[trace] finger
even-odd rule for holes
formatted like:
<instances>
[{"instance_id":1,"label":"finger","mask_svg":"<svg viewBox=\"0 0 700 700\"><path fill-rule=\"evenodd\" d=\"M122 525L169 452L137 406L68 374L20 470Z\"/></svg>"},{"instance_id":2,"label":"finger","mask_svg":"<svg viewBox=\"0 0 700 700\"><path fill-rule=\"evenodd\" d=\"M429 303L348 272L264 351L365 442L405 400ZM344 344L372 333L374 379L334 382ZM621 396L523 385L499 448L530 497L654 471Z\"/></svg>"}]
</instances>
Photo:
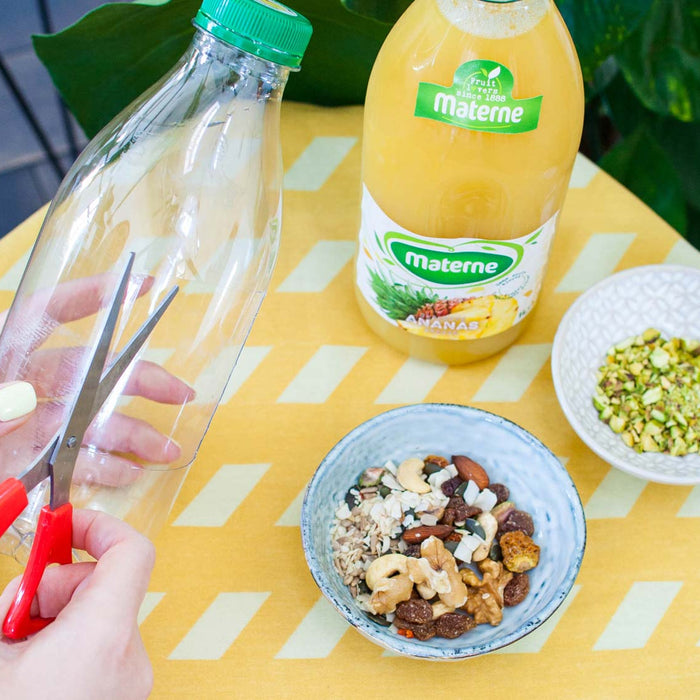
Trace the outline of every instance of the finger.
<instances>
[{"instance_id":1,"label":"finger","mask_svg":"<svg viewBox=\"0 0 700 700\"><path fill-rule=\"evenodd\" d=\"M95 562L80 562L65 565L48 567L44 572L31 607L30 613L32 617L38 616L42 617L53 618L69 603L75 590L92 572L95 566ZM0 598L0 621L4 619L15 597L23 576L18 576L7 585Z\"/></svg>"},{"instance_id":2,"label":"finger","mask_svg":"<svg viewBox=\"0 0 700 700\"><path fill-rule=\"evenodd\" d=\"M138 396L165 404L173 404L177 405L191 401L195 396L195 391L184 382L173 375L159 365L148 361L139 361L130 374L124 390L125 395Z\"/></svg>"},{"instance_id":3,"label":"finger","mask_svg":"<svg viewBox=\"0 0 700 700\"><path fill-rule=\"evenodd\" d=\"M165 464L175 461L180 457L181 449L175 442L161 433L145 421L114 412L103 424L93 424L86 435L85 441L95 445L104 452L113 451L132 454L150 463Z\"/></svg>"},{"instance_id":4,"label":"finger","mask_svg":"<svg viewBox=\"0 0 700 700\"><path fill-rule=\"evenodd\" d=\"M29 418L35 409L37 404L36 394L32 385L24 381L15 381L17 382L0 383L0 437L20 428Z\"/></svg>"},{"instance_id":5,"label":"finger","mask_svg":"<svg viewBox=\"0 0 700 700\"><path fill-rule=\"evenodd\" d=\"M17 592L22 578L21 575L12 579L7 585L0 596L0 620L4 620Z\"/></svg>"},{"instance_id":6,"label":"finger","mask_svg":"<svg viewBox=\"0 0 700 700\"><path fill-rule=\"evenodd\" d=\"M85 487L96 485L118 488L127 486L138 480L143 474L143 468L138 464L124 457L102 452L92 449L81 449L77 459L72 483Z\"/></svg>"},{"instance_id":7,"label":"finger","mask_svg":"<svg viewBox=\"0 0 700 700\"><path fill-rule=\"evenodd\" d=\"M116 277L113 273L105 273L99 275L70 281L59 284L49 298L45 311L50 316L58 323L68 323L96 313L108 300L111 295ZM128 286L137 285L137 296L141 296L149 291L153 285L154 280L153 276L142 276L132 275Z\"/></svg>"},{"instance_id":8,"label":"finger","mask_svg":"<svg viewBox=\"0 0 700 700\"><path fill-rule=\"evenodd\" d=\"M138 612L146 592L155 559L155 551L149 540L122 521L103 512L82 510L75 510L73 517L73 547L84 550L98 561L95 568L74 593L71 605L65 608L61 619L75 622L85 628L86 619L95 624L135 626Z\"/></svg>"},{"instance_id":9,"label":"finger","mask_svg":"<svg viewBox=\"0 0 700 700\"><path fill-rule=\"evenodd\" d=\"M44 397L54 397L66 395L73 391L72 381L77 367L81 366L87 348L73 347L41 350L36 352L25 379L33 384L38 395ZM132 396L138 396L166 404L178 405L193 400L195 393L193 389L157 364L141 360L135 364L128 377L123 393Z\"/></svg>"},{"instance_id":10,"label":"finger","mask_svg":"<svg viewBox=\"0 0 700 700\"><path fill-rule=\"evenodd\" d=\"M70 602L77 588L94 572L95 562L78 562L59 566L53 566L46 569L38 588L35 600L32 607L32 615L47 618L55 618Z\"/></svg>"}]
</instances>

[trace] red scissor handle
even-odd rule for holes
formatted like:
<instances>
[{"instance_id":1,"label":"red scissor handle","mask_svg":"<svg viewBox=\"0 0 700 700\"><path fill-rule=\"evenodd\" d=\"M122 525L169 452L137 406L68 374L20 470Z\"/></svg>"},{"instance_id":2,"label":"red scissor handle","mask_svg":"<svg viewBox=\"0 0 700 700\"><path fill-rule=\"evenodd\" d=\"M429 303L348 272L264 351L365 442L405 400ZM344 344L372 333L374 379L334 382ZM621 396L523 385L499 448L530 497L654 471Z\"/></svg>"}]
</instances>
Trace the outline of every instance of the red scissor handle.
<instances>
[{"instance_id":1,"label":"red scissor handle","mask_svg":"<svg viewBox=\"0 0 700 700\"><path fill-rule=\"evenodd\" d=\"M15 478L8 478L0 484L0 534L5 533L10 526L25 508L28 504L27 494L24 486L21 481Z\"/></svg>"},{"instance_id":2,"label":"red scissor handle","mask_svg":"<svg viewBox=\"0 0 700 700\"><path fill-rule=\"evenodd\" d=\"M42 508L39 517L35 537L28 562L18 590L3 624L3 634L10 639L21 639L37 632L47 626L54 618L31 617L31 606L46 567L51 564L68 564L72 562L72 504L66 503L53 510L47 505Z\"/></svg>"}]
</instances>

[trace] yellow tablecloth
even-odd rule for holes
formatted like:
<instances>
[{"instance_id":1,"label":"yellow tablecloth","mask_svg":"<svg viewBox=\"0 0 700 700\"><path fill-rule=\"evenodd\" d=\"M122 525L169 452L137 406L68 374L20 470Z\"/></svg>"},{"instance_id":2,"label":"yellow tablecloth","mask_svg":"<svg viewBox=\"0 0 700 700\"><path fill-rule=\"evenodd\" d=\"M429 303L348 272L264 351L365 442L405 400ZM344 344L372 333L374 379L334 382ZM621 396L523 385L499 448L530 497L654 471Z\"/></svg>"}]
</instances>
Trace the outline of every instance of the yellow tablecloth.
<instances>
[{"instance_id":1,"label":"yellow tablecloth","mask_svg":"<svg viewBox=\"0 0 700 700\"><path fill-rule=\"evenodd\" d=\"M283 113L285 212L281 252L270 289L228 390L166 526L157 539L158 562L142 612L142 632L155 669L154 698L277 697L351 698L482 697L622 698L700 696L700 584L697 561L700 538L700 488L651 485L610 468L579 441L558 406L551 379L549 353L558 322L579 293L614 270L664 261L700 265L700 256L642 203L583 157L578 158L538 310L520 342L501 354L471 366L451 368L414 362L384 345L364 324L353 300L351 259L358 222L361 108L326 109L286 103ZM305 565L298 524L302 493L316 466L336 441L360 422L395 405L426 401L468 403L500 414L531 430L567 464L587 511L588 544L580 575L566 603L538 631L499 653L447 665L391 657L349 628L319 593ZM0 242L0 307L8 306L44 211L37 213ZM6 581L17 566L6 558L0 564L0 573Z\"/></svg>"}]
</instances>

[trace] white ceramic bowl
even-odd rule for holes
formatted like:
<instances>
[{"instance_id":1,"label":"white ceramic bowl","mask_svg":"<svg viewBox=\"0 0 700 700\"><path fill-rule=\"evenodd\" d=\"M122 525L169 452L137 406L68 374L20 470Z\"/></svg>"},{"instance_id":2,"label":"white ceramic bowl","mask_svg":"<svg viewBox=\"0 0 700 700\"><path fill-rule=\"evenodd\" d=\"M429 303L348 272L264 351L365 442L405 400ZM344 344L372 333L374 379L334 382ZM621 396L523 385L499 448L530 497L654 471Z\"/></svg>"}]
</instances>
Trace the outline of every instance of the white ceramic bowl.
<instances>
[{"instance_id":1,"label":"white ceramic bowl","mask_svg":"<svg viewBox=\"0 0 700 700\"><path fill-rule=\"evenodd\" d=\"M637 453L623 443L619 436L600 420L592 403L596 382L596 371L603 363L608 349L615 344L650 327L659 329L664 337L682 337L700 339L700 270L676 265L651 265L626 270L603 280L578 298L565 315L555 336L551 360L554 385L559 402L570 424L582 440L606 462L626 472L651 481L672 484L700 484L700 454L677 457L659 453Z\"/></svg>"},{"instance_id":2,"label":"white ceramic bowl","mask_svg":"<svg viewBox=\"0 0 700 700\"><path fill-rule=\"evenodd\" d=\"M585 521L579 496L568 474L559 461L542 443L526 431L508 420L479 409L451 404L417 404L387 411L361 424L338 442L318 467L306 491L301 514L302 541L309 569L322 592L347 621L371 641L405 656L434 660L455 660L487 653L511 643L533 631L553 613L569 592L580 567L585 545ZM532 515L535 526L534 540L542 547L538 566L530 571L530 592L522 603L504 610L503 621L499 626L481 625L457 639L434 638L425 642L405 638L371 620L356 604L333 565L330 533L335 510L364 469L391 460L399 462L408 457L425 456L429 454L466 454L482 464L493 481L506 484L516 505Z\"/></svg>"}]
</instances>

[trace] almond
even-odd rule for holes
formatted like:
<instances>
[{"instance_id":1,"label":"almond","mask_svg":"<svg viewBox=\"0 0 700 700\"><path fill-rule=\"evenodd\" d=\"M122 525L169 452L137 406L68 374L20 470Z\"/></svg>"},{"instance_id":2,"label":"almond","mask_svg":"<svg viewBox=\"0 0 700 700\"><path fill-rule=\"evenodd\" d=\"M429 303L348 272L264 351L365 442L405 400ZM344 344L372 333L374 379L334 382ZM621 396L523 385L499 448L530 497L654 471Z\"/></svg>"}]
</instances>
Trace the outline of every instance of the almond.
<instances>
[{"instance_id":1,"label":"almond","mask_svg":"<svg viewBox=\"0 0 700 700\"><path fill-rule=\"evenodd\" d=\"M476 483L481 491L489 485L489 477L483 467L468 457L461 455L453 455L452 462L461 478L465 481L471 480Z\"/></svg>"},{"instance_id":2,"label":"almond","mask_svg":"<svg viewBox=\"0 0 700 700\"><path fill-rule=\"evenodd\" d=\"M446 525L436 525L432 526L419 526L414 528L408 529L403 532L402 538L409 544L418 544L429 538L430 536L434 536L440 539L445 539L454 532L454 527Z\"/></svg>"}]
</instances>

